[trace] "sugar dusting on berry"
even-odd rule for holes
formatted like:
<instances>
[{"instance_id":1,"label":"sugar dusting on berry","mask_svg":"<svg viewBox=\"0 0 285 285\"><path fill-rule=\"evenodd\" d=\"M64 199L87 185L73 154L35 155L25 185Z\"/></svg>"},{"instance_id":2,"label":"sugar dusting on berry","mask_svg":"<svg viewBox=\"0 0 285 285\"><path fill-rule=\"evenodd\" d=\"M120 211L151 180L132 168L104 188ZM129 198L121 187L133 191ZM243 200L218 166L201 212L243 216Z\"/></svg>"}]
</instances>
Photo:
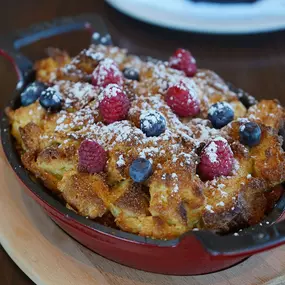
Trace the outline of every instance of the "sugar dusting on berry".
<instances>
[{"instance_id":1,"label":"sugar dusting on berry","mask_svg":"<svg viewBox=\"0 0 285 285\"><path fill-rule=\"evenodd\" d=\"M190 79L184 79L174 85L170 85L165 95L165 99L167 103L176 114L182 117L192 117L197 115L200 111L200 101L197 96L197 93L194 81Z\"/></svg>"},{"instance_id":2,"label":"sugar dusting on berry","mask_svg":"<svg viewBox=\"0 0 285 285\"><path fill-rule=\"evenodd\" d=\"M224 110L224 107L226 107L232 110L233 110L232 106L229 103L225 102L219 102L216 104L212 105L209 109L208 113L211 115L215 114L216 113L220 112Z\"/></svg>"},{"instance_id":3,"label":"sugar dusting on berry","mask_svg":"<svg viewBox=\"0 0 285 285\"><path fill-rule=\"evenodd\" d=\"M93 77L92 81L93 85L98 86L106 86L111 83L123 84L123 77L122 73L119 69L115 61L109 58L104 58L106 59L101 60L98 65L95 69L93 73Z\"/></svg>"},{"instance_id":4,"label":"sugar dusting on berry","mask_svg":"<svg viewBox=\"0 0 285 285\"><path fill-rule=\"evenodd\" d=\"M198 166L198 171L200 175L203 180L211 180L217 177L230 175L231 171L237 171L239 166L235 161L233 153L226 139L222 137L218 137L208 143L204 148L201 154L201 160Z\"/></svg>"},{"instance_id":5,"label":"sugar dusting on berry","mask_svg":"<svg viewBox=\"0 0 285 285\"><path fill-rule=\"evenodd\" d=\"M206 154L209 158L212 163L214 163L218 162L217 155L217 146L215 142L211 142L206 149L205 154L206 152Z\"/></svg>"},{"instance_id":6,"label":"sugar dusting on berry","mask_svg":"<svg viewBox=\"0 0 285 285\"><path fill-rule=\"evenodd\" d=\"M144 130L145 129L149 129L154 125L158 124L160 121L162 116L165 119L163 115L160 113L154 110L147 110L149 111L142 110L141 113L140 117L140 121L142 122Z\"/></svg>"},{"instance_id":7,"label":"sugar dusting on berry","mask_svg":"<svg viewBox=\"0 0 285 285\"><path fill-rule=\"evenodd\" d=\"M60 102L62 97L61 93L56 89L58 88L52 87L48 87L45 91L46 96L52 96L51 99L55 102L59 103Z\"/></svg>"},{"instance_id":8,"label":"sugar dusting on berry","mask_svg":"<svg viewBox=\"0 0 285 285\"><path fill-rule=\"evenodd\" d=\"M221 141L226 144L228 144L227 140L225 138L221 137L217 137L205 148L205 152L206 154L209 158L212 163L217 163L218 161L218 157L217 152L218 148L216 143L217 141Z\"/></svg>"},{"instance_id":9,"label":"sugar dusting on berry","mask_svg":"<svg viewBox=\"0 0 285 285\"><path fill-rule=\"evenodd\" d=\"M104 122L109 124L118 121L122 120L126 118L130 107L130 104L129 99L125 93L122 88L115 84L109 84L102 92L99 97L99 110Z\"/></svg>"},{"instance_id":10,"label":"sugar dusting on berry","mask_svg":"<svg viewBox=\"0 0 285 285\"><path fill-rule=\"evenodd\" d=\"M104 98L108 97L107 98L115 97L121 92L123 92L122 88L119 85L115 84L109 84L108 86L104 88L104 89L100 94L98 98L99 102L101 102Z\"/></svg>"}]
</instances>

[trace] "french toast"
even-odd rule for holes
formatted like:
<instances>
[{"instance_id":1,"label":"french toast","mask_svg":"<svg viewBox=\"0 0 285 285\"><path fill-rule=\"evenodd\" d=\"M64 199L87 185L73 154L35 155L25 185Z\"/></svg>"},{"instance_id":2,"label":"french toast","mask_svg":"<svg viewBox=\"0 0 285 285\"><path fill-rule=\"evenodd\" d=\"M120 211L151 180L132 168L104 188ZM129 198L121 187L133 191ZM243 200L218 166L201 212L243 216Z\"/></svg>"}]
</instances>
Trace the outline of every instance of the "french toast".
<instances>
[{"instance_id":1,"label":"french toast","mask_svg":"<svg viewBox=\"0 0 285 285\"><path fill-rule=\"evenodd\" d=\"M167 62L142 58L128 54L127 50L112 46L92 45L73 58L65 52L53 50L51 56L35 63L36 81L44 83L46 88L33 103L27 105L23 101L21 108L6 110L11 123L11 133L15 139L24 166L48 188L56 194L68 208L83 216L97 221L106 216L112 216L116 224L121 230L148 237L163 239L172 239L190 230L206 229L224 233L259 223L268 211L268 205L274 205L282 193L270 195L272 189L285 181L285 153L282 147L283 139L279 134L284 127L285 111L277 100L263 100L249 107L243 105L238 94L221 78L211 70L196 69L196 64L190 53L181 50ZM188 61L189 65L186 70L184 63Z\"/></svg>"}]
</instances>

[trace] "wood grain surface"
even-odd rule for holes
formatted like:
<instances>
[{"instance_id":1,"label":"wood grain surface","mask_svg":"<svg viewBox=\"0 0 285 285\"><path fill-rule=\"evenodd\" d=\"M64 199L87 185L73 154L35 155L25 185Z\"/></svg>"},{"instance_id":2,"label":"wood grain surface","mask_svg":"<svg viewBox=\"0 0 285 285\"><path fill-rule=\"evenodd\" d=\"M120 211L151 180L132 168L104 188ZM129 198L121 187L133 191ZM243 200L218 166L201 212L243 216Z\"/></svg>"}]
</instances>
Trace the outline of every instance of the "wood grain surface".
<instances>
[{"instance_id":1,"label":"wood grain surface","mask_svg":"<svg viewBox=\"0 0 285 285\"><path fill-rule=\"evenodd\" d=\"M29 0L10 0L1 2L0 15L0 34L28 26L36 22L47 21L60 16L76 15L80 13L96 12L103 16L116 45L128 48L133 53L144 54L166 59L176 47L182 47L189 48L195 56L200 67L206 67L214 70L227 80L248 91L258 98L277 98L285 105L285 83L284 79L285 61L285 32L279 32L267 34L242 36L219 36L177 32L148 25L129 18L117 12L105 4L103 0L43 0L39 1ZM21 191L11 171L7 169L1 160L1 177L5 179L6 187L0 186L1 200L0 233L2 245L7 249L9 244L9 253L21 267L29 276L39 284L63 285L68 284L191 284L267 284L285 284L285 277L277 277L284 274L284 248L252 258L235 268L223 272L210 275L195 277L166 277L133 270L116 264L94 254L79 245L71 239L49 220L37 205ZM33 59L43 56L45 47L53 45L68 49L74 54L88 44L88 38L85 34L76 33L62 37L40 42L22 51ZM0 285L30 285L34 283L22 272L17 267L0 246ZM0 106L1 108L16 85L16 77L10 64L0 57ZM15 239L15 228L11 226L10 219L15 222L15 226L20 229L21 239ZM79 274L83 274L82 279L67 279L77 275L79 267L85 269ZM40 282L39 276L41 272L48 278L46 282ZM64 275L63 284L54 278ZM31 266L35 267L30 273L26 272ZM34 243L38 246L37 251L33 248ZM3 232L3 223L7 228ZM5 242L2 241L5 233ZM12 242L8 239L12 236Z\"/></svg>"}]
</instances>

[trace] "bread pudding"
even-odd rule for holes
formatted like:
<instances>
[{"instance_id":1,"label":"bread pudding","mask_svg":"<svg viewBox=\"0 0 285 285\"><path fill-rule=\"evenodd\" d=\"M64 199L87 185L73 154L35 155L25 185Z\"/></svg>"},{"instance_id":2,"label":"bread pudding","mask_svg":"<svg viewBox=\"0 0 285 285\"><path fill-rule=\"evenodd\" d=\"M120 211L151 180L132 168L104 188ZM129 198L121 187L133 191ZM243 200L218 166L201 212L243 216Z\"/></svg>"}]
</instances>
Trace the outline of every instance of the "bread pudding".
<instances>
[{"instance_id":1,"label":"bread pudding","mask_svg":"<svg viewBox=\"0 0 285 285\"><path fill-rule=\"evenodd\" d=\"M285 181L285 153L282 147L283 140L279 133L284 129L285 111L277 100L262 100L258 102L251 96L227 83L211 70L197 69L195 59L189 51L179 48L166 62L128 54L127 50L112 46L92 45L72 58L67 53L56 50L50 57L35 63L36 81L29 84L21 95L21 108L7 110L11 125L11 132L15 139L24 166L64 203L66 207L87 218L99 221L112 216L116 226L122 230L143 236L161 239L172 239L190 230L205 229L223 233L253 225L261 221L281 195L274 195L275 187Z\"/></svg>"}]
</instances>

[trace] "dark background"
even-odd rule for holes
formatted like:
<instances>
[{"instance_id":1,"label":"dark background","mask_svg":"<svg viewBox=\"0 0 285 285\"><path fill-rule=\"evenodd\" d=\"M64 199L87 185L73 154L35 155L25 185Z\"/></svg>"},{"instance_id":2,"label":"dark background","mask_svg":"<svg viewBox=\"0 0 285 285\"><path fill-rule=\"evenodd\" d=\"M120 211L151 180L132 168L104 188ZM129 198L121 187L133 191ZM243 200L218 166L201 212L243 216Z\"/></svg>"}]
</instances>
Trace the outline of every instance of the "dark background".
<instances>
[{"instance_id":1,"label":"dark background","mask_svg":"<svg viewBox=\"0 0 285 285\"><path fill-rule=\"evenodd\" d=\"M115 44L127 48L134 53L158 57L166 60L176 47L184 47L190 49L197 60L198 66L213 69L225 79L242 88L258 98L277 98L285 105L285 32L278 32L258 35L236 36L228 36L206 35L173 31L156 27L133 20L115 11L101 0L42 0L38 1L34 0L10 0L1 2L0 13L0 35L19 28L27 27L33 23L50 20L56 17L76 15L82 13L89 13L96 12L103 16ZM77 32L48 40L45 40L24 49L23 53L34 59L44 56L45 47L52 46L66 48L73 54L89 44L89 39L87 33ZM17 267L0 246L0 285L29 285L34 284ZM0 106L2 107L15 86L16 82L16 76L10 64L0 57ZM0 45L4 38L0 36Z\"/></svg>"}]
</instances>

